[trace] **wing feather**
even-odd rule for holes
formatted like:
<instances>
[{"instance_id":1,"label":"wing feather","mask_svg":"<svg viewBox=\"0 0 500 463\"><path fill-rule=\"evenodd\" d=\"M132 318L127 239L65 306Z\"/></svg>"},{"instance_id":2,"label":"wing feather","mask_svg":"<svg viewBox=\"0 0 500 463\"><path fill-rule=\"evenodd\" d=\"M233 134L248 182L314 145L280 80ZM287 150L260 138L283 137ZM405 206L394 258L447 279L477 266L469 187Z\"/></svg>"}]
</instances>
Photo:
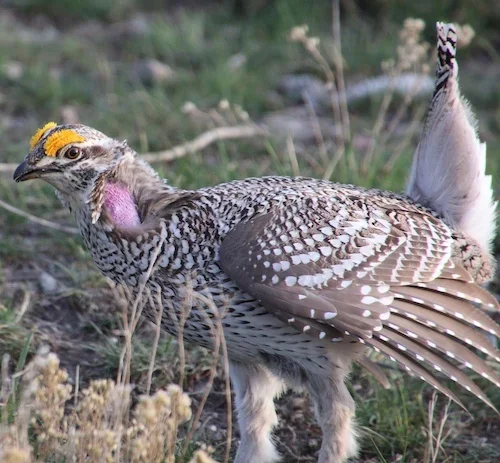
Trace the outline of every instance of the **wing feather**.
<instances>
[{"instance_id":1,"label":"wing feather","mask_svg":"<svg viewBox=\"0 0 500 463\"><path fill-rule=\"evenodd\" d=\"M324 203L321 214L294 196L293 207L284 199L278 208L237 225L227 235L220 248L220 263L224 271L245 291L281 320L304 334L329 342L361 342L390 357L456 401L456 396L427 369L426 365L458 382L486 403L493 406L476 384L457 368L457 364L465 365L500 387L500 378L471 348L476 348L498 360L500 355L475 328L500 336L500 327L475 305L499 308L495 298L475 283L468 272L452 260L453 239L451 229L431 214L409 203L404 205L393 199L390 207L384 205L385 197L354 199L354 192L350 191L351 204Z\"/></svg>"}]
</instances>

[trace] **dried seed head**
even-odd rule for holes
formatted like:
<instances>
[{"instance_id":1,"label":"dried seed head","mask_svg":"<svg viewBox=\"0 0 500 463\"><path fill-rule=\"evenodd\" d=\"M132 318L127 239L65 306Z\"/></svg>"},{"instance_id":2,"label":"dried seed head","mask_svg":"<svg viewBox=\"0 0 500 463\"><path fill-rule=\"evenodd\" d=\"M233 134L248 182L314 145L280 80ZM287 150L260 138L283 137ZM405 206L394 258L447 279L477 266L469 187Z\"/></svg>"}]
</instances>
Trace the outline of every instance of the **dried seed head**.
<instances>
[{"instance_id":1,"label":"dried seed head","mask_svg":"<svg viewBox=\"0 0 500 463\"><path fill-rule=\"evenodd\" d=\"M213 459L212 459L208 453L204 450L200 449L195 452L192 458L189 462L190 463L218 463Z\"/></svg>"},{"instance_id":2,"label":"dried seed head","mask_svg":"<svg viewBox=\"0 0 500 463\"><path fill-rule=\"evenodd\" d=\"M0 461L3 463L31 463L32 461L30 452L28 450L13 446L9 446L0 451Z\"/></svg>"},{"instance_id":3,"label":"dried seed head","mask_svg":"<svg viewBox=\"0 0 500 463\"><path fill-rule=\"evenodd\" d=\"M289 39L294 42L303 42L307 39L307 35L308 31L309 30L308 25L303 25L299 26L296 26L292 28L289 34Z\"/></svg>"},{"instance_id":4,"label":"dried seed head","mask_svg":"<svg viewBox=\"0 0 500 463\"><path fill-rule=\"evenodd\" d=\"M224 99L219 102L218 106L220 110L225 111L229 109L230 107L230 105L227 99Z\"/></svg>"},{"instance_id":5,"label":"dried seed head","mask_svg":"<svg viewBox=\"0 0 500 463\"><path fill-rule=\"evenodd\" d=\"M196 105L192 102L188 101L189 102L185 102L182 108L182 112L185 114L189 114L187 115L194 113L197 109Z\"/></svg>"},{"instance_id":6,"label":"dried seed head","mask_svg":"<svg viewBox=\"0 0 500 463\"><path fill-rule=\"evenodd\" d=\"M470 44L475 35L474 29L470 25L466 24L461 26L457 24L455 27L457 35L457 43L458 47L464 47Z\"/></svg>"}]
</instances>

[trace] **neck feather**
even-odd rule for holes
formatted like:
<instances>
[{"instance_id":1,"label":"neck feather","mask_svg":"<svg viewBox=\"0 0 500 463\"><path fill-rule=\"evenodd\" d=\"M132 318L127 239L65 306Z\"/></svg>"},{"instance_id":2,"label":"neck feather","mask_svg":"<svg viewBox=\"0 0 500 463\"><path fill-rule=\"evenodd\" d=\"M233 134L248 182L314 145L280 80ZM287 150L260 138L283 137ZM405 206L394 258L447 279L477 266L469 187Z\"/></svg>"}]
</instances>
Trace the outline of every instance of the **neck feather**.
<instances>
[{"instance_id":1,"label":"neck feather","mask_svg":"<svg viewBox=\"0 0 500 463\"><path fill-rule=\"evenodd\" d=\"M104 173L96 180L89 202L93 223L97 222L104 210L103 220L108 221L115 227L122 229L129 229L143 226L147 228L156 224L158 220L170 210L174 204L193 197L194 192L179 190L166 184L148 164L134 155L124 157L114 169Z\"/></svg>"}]
</instances>

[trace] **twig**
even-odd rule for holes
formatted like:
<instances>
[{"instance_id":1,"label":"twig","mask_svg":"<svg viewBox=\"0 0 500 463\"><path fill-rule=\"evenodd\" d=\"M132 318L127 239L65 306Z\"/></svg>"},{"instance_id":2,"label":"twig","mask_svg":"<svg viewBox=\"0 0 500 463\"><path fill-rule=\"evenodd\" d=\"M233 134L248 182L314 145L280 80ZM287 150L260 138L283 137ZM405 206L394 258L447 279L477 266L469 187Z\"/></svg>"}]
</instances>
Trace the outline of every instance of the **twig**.
<instances>
[{"instance_id":1,"label":"twig","mask_svg":"<svg viewBox=\"0 0 500 463\"><path fill-rule=\"evenodd\" d=\"M79 392L80 382L80 364L76 364L75 378L75 382L74 401L74 408L76 409L78 405Z\"/></svg>"},{"instance_id":2,"label":"twig","mask_svg":"<svg viewBox=\"0 0 500 463\"><path fill-rule=\"evenodd\" d=\"M66 226L49 221L38 217L21 210L7 203L0 199L0 207L4 208L10 212L25 218L30 221L49 228L65 232L71 234L79 234L79 230L77 228Z\"/></svg>"},{"instance_id":3,"label":"twig","mask_svg":"<svg viewBox=\"0 0 500 463\"><path fill-rule=\"evenodd\" d=\"M413 137L413 136L421 122L428 107L422 104L416 111L411 123L407 130L406 136L402 139L400 143L394 148L393 153L389 159L383 167L383 170L385 173L390 172L401 155L410 143Z\"/></svg>"},{"instance_id":4,"label":"twig","mask_svg":"<svg viewBox=\"0 0 500 463\"><path fill-rule=\"evenodd\" d=\"M179 386L184 390L185 370L186 358L183 333L186 321L190 314L193 302L192 300L193 290L193 285L191 280L189 277L186 281L186 295L182 309L179 315L180 319L177 326L177 336L179 359ZM171 310L175 315L175 309Z\"/></svg>"},{"instance_id":5,"label":"twig","mask_svg":"<svg viewBox=\"0 0 500 463\"><path fill-rule=\"evenodd\" d=\"M446 423L449 416L449 409L452 402L451 398L448 398L448 401L444 409L443 414L441 418L438 431L438 435L436 437L436 453L433 459L433 463L437 462L438 453L440 449L444 454L445 452L443 446L445 440L447 439L451 432L449 429L445 434L444 429Z\"/></svg>"},{"instance_id":6,"label":"twig","mask_svg":"<svg viewBox=\"0 0 500 463\"><path fill-rule=\"evenodd\" d=\"M229 370L229 361L227 347L225 337L223 333L223 329L220 314L217 317L217 323L219 331L222 333L221 338L221 346L223 365L225 384L225 394L227 411L227 427L226 450L224 458L224 463L228 463L229 461L231 447L232 435L232 411L231 388Z\"/></svg>"},{"instance_id":7,"label":"twig","mask_svg":"<svg viewBox=\"0 0 500 463\"><path fill-rule=\"evenodd\" d=\"M294 176L298 176L300 175L300 171L298 163L294 144L293 140L291 136L288 136L286 141L287 145L287 151L290 162L290 163L292 170Z\"/></svg>"},{"instance_id":8,"label":"twig","mask_svg":"<svg viewBox=\"0 0 500 463\"><path fill-rule=\"evenodd\" d=\"M362 162L361 169L362 173L366 174L374 156L380 134L385 122L390 103L392 102L394 94L394 86L395 76L391 76L390 84L388 90L384 95L382 101L377 117L372 130L372 138L369 149L368 149Z\"/></svg>"},{"instance_id":9,"label":"twig","mask_svg":"<svg viewBox=\"0 0 500 463\"><path fill-rule=\"evenodd\" d=\"M170 318L174 326L174 331L177 337L179 362L179 388L184 389L185 368L186 360L184 341L183 333L186 321L190 314L192 305L193 284L190 278L187 278L185 282L185 295L183 305L180 311L176 314L176 309L170 300L164 301L167 305Z\"/></svg>"},{"instance_id":10,"label":"twig","mask_svg":"<svg viewBox=\"0 0 500 463\"><path fill-rule=\"evenodd\" d=\"M172 304L170 305L171 311L171 317L174 322L175 328L177 331L178 351L179 359L179 385L182 391L184 389L185 367L186 359L183 333L186 321L190 313L192 305L193 285L191 280L189 277L186 281L186 295L183 306L179 314L179 317L177 317L175 309ZM171 436L171 440L168 444L169 449L175 450L178 434L178 418L176 414L174 417L174 431Z\"/></svg>"},{"instance_id":11,"label":"twig","mask_svg":"<svg viewBox=\"0 0 500 463\"><path fill-rule=\"evenodd\" d=\"M276 439L279 443L279 445L285 449L285 451L297 461L314 461L316 460L311 457L307 456L300 456L295 453L291 448L280 439Z\"/></svg>"},{"instance_id":12,"label":"twig","mask_svg":"<svg viewBox=\"0 0 500 463\"><path fill-rule=\"evenodd\" d=\"M268 135L265 130L255 125L240 125L242 126L222 127L215 128L205 132L193 140L181 145L179 145L171 149L158 152L148 153L143 154L141 158L148 162L169 162L195 152L200 151L216 141L243 138L249 138L261 135Z\"/></svg>"},{"instance_id":13,"label":"twig","mask_svg":"<svg viewBox=\"0 0 500 463\"><path fill-rule=\"evenodd\" d=\"M15 323L19 323L20 322L28 307L31 300L31 295L29 291L25 291L23 297L23 301L22 301L20 309L15 318Z\"/></svg>"},{"instance_id":14,"label":"twig","mask_svg":"<svg viewBox=\"0 0 500 463\"><path fill-rule=\"evenodd\" d=\"M325 168L322 176L323 180L330 180L331 177L338 163L341 159L343 156L345 152L341 150L337 150L334 155Z\"/></svg>"},{"instance_id":15,"label":"twig","mask_svg":"<svg viewBox=\"0 0 500 463\"><path fill-rule=\"evenodd\" d=\"M327 85L326 87L330 96L333 113L335 127L341 127L343 123L337 87L335 80L335 76L328 62L321 53L318 46L319 44L319 39L307 36L307 26L301 26L292 29L290 37L292 41L300 42L320 67L327 80ZM340 147L338 148L343 154L345 151L345 141L343 135L339 137ZM342 129L342 134L344 133L344 129Z\"/></svg>"},{"instance_id":16,"label":"twig","mask_svg":"<svg viewBox=\"0 0 500 463\"><path fill-rule=\"evenodd\" d=\"M2 408L1 419L1 424L6 427L8 424L8 418L9 414L7 411L7 406L9 401L10 389L10 382L8 372L10 357L8 354L3 354L0 369L1 378L0 387L0 408Z\"/></svg>"},{"instance_id":17,"label":"twig","mask_svg":"<svg viewBox=\"0 0 500 463\"><path fill-rule=\"evenodd\" d=\"M308 111L314 133L319 150L322 160L325 165L328 163L328 154L325 143L320 124L309 95L305 91L302 96L306 104L306 107Z\"/></svg>"},{"instance_id":18,"label":"twig","mask_svg":"<svg viewBox=\"0 0 500 463\"><path fill-rule=\"evenodd\" d=\"M387 141L392 134L400 123L402 119L407 112L409 106L413 101L419 91L422 87L424 77L428 77L423 74L421 80L416 80L416 81L408 93L405 94L402 104L400 104L398 109L387 128L384 132L381 138L381 144L384 145L388 142ZM420 120L416 121L420 123Z\"/></svg>"},{"instance_id":19,"label":"twig","mask_svg":"<svg viewBox=\"0 0 500 463\"><path fill-rule=\"evenodd\" d=\"M334 44L334 52L333 59L335 67L339 101L340 105L340 111L342 119L342 126L344 140L347 144L350 140L351 136L349 113L347 103L346 90L344 76L344 71L341 40L340 27L340 13L339 0L335 0L332 7L332 32Z\"/></svg>"}]
</instances>

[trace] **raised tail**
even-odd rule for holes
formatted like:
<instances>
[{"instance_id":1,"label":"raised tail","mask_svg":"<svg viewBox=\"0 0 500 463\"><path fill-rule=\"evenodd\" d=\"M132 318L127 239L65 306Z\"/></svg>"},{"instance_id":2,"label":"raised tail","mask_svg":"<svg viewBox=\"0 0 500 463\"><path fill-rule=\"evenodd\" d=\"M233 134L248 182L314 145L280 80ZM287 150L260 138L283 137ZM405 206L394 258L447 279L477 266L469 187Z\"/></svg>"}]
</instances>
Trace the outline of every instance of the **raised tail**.
<instances>
[{"instance_id":1,"label":"raised tail","mask_svg":"<svg viewBox=\"0 0 500 463\"><path fill-rule=\"evenodd\" d=\"M480 142L477 133L477 123L468 103L460 94L457 77L456 46L457 36L453 25L437 22L437 67L434 93L429 107L423 132L415 155L410 178L406 193L413 199L439 213L449 224L475 240L485 252L489 252L495 232L496 210L491 183L491 176L485 175L486 159L486 144Z\"/></svg>"}]
</instances>

